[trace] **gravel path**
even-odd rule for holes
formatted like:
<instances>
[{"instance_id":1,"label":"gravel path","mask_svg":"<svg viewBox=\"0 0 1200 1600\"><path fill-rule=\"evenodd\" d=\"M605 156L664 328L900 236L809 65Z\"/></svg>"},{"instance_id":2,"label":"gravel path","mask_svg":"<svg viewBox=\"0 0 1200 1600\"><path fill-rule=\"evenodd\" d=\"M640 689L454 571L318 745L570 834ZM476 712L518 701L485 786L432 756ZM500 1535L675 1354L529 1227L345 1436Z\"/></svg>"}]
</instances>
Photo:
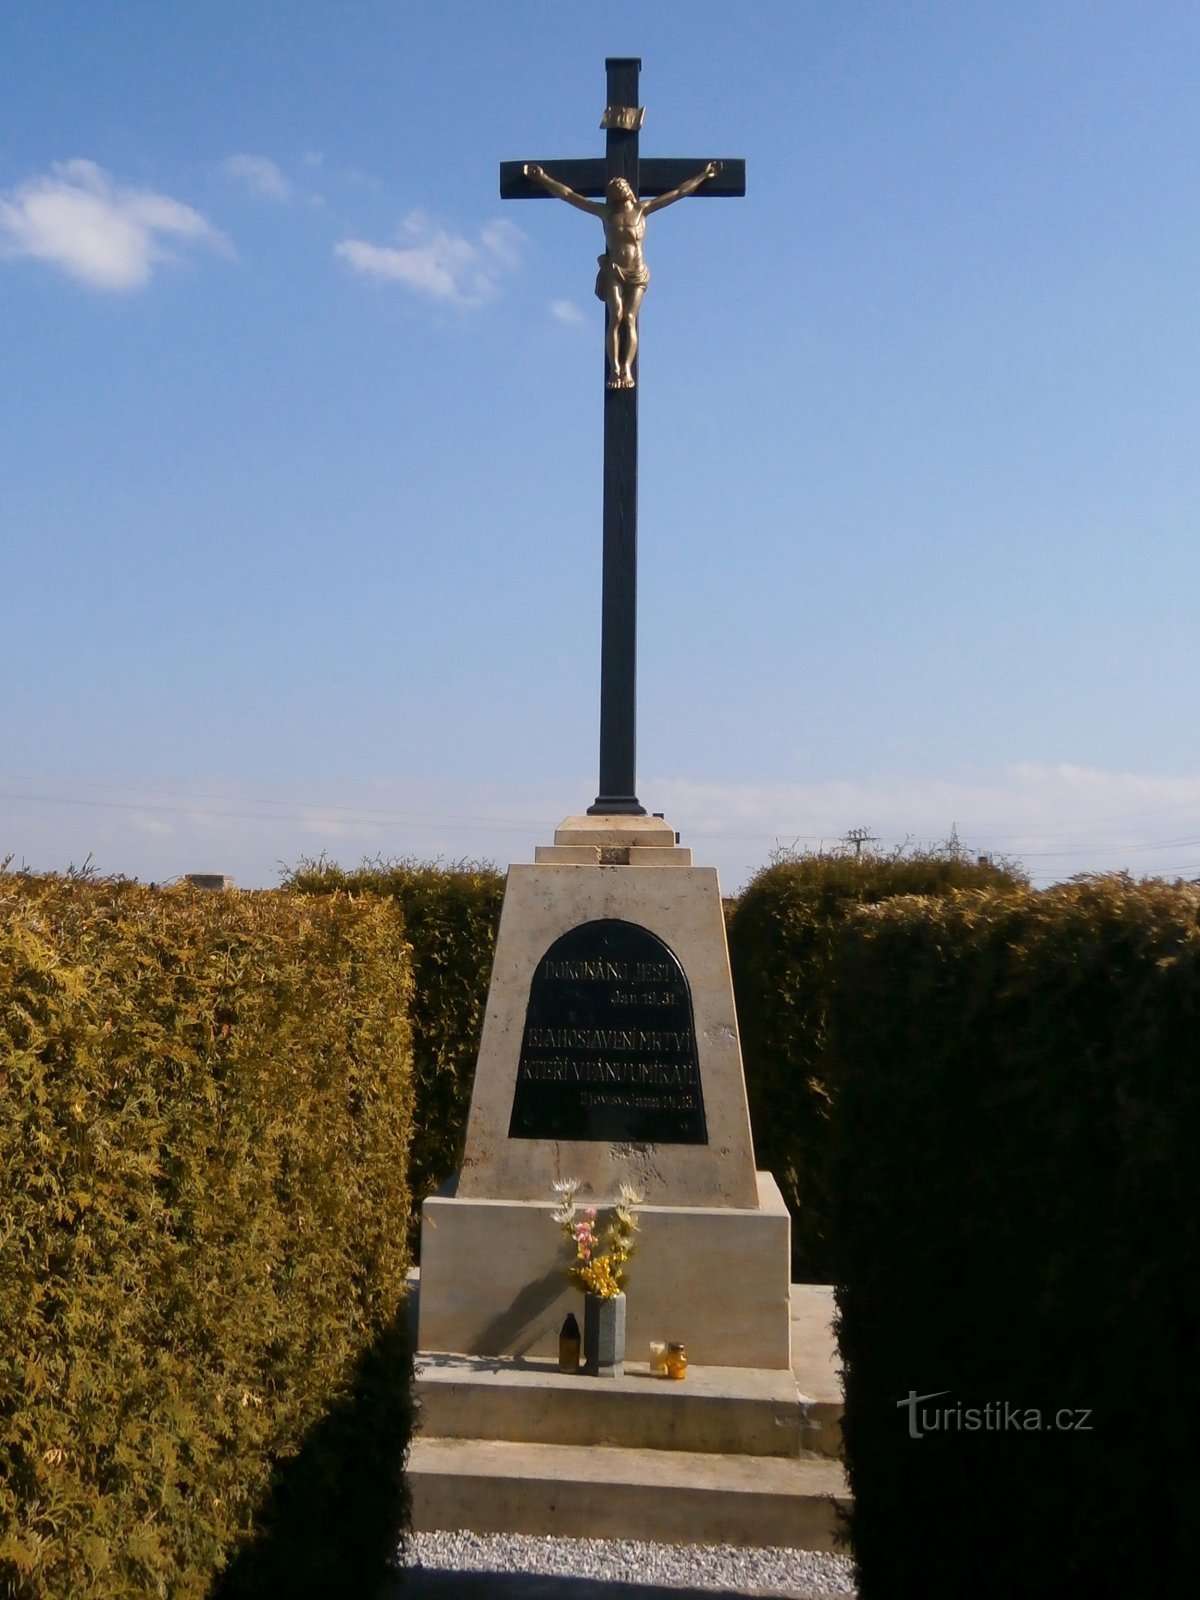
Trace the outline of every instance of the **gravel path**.
<instances>
[{"instance_id":1,"label":"gravel path","mask_svg":"<svg viewBox=\"0 0 1200 1600\"><path fill-rule=\"evenodd\" d=\"M709 1600L722 1596L772 1596L779 1600L815 1600L815 1596L855 1596L852 1561L846 1556L793 1550L708 1546L674 1546L631 1541L609 1541L460 1533L415 1534L410 1537L406 1569L379 1600L540 1600Z\"/></svg>"}]
</instances>

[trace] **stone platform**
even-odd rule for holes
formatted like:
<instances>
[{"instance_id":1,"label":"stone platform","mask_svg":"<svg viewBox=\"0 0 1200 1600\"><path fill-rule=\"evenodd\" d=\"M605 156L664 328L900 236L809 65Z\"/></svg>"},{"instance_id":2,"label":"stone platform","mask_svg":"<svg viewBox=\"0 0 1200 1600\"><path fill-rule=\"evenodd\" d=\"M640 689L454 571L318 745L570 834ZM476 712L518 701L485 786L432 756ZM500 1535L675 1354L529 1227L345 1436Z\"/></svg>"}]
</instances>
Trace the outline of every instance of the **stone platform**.
<instances>
[{"instance_id":1,"label":"stone platform","mask_svg":"<svg viewBox=\"0 0 1200 1600\"><path fill-rule=\"evenodd\" d=\"M627 1348L644 1348L650 1338L684 1339L691 1359L706 1366L789 1369L789 1216L775 1181L768 1173L757 1173L757 1210L649 1204L638 1207L637 1292L627 1302ZM563 1238L551 1218L552 1203L464 1198L451 1185L423 1205L422 1258L427 1290L420 1311L419 1348L426 1353L467 1351L480 1357L545 1358L556 1356L559 1329L568 1311L580 1309L580 1294L565 1278Z\"/></svg>"},{"instance_id":2,"label":"stone platform","mask_svg":"<svg viewBox=\"0 0 1200 1600\"><path fill-rule=\"evenodd\" d=\"M683 1383L650 1376L647 1363L628 1359L624 1378L608 1380L561 1374L550 1359L418 1355L416 1381L421 1420L408 1465L415 1531L450 1529L575 1537L626 1537L670 1543L725 1543L829 1550L837 1548L838 1508L849 1501L840 1459L841 1388L831 1327L832 1290L818 1286L792 1286L791 1370L691 1366Z\"/></svg>"}]
</instances>

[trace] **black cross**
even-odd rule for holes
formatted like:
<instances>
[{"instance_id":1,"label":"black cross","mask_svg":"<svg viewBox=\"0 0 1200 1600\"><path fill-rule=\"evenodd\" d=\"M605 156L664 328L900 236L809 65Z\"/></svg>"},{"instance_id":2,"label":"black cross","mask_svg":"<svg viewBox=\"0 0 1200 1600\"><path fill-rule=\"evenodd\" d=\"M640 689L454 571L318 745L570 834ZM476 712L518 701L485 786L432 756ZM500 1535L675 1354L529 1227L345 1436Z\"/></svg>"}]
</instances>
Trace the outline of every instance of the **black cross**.
<instances>
[{"instance_id":1,"label":"black cross","mask_svg":"<svg viewBox=\"0 0 1200 1600\"><path fill-rule=\"evenodd\" d=\"M605 388L604 407L603 549L599 793L588 814L645 814L636 794L637 388ZM638 79L641 63L637 58L608 58L607 65L606 158L538 162L550 176L588 198L603 198L611 178L625 177L639 198L657 198L702 170L707 158L639 159ZM525 162L509 161L500 163L500 197L518 199L550 198L546 191L524 173ZM745 165L743 160L724 160L718 175L699 188L698 197L745 195Z\"/></svg>"}]
</instances>

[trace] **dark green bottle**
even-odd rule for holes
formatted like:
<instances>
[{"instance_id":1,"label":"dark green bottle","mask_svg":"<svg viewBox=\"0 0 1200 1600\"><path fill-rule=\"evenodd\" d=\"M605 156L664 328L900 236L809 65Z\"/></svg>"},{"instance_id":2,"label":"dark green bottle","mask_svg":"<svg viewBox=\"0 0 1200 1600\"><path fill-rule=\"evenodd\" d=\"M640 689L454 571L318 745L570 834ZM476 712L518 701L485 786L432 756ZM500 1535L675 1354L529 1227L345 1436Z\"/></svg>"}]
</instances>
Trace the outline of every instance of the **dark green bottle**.
<instances>
[{"instance_id":1,"label":"dark green bottle","mask_svg":"<svg viewBox=\"0 0 1200 1600\"><path fill-rule=\"evenodd\" d=\"M559 1371L567 1373L578 1373L581 1353L581 1336L578 1323L573 1313L568 1313L560 1331L559 1342Z\"/></svg>"}]
</instances>

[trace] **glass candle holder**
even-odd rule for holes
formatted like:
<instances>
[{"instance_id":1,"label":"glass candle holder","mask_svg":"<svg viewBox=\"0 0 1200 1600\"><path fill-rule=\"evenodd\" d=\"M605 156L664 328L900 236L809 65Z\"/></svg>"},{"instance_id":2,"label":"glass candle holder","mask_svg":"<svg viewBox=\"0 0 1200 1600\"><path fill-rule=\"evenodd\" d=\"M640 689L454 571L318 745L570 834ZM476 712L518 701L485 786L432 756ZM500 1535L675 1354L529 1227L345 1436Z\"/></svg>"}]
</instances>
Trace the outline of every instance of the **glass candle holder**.
<instances>
[{"instance_id":1,"label":"glass candle holder","mask_svg":"<svg viewBox=\"0 0 1200 1600\"><path fill-rule=\"evenodd\" d=\"M684 1345L678 1342L668 1343L666 1353L665 1364L667 1377L674 1380L683 1380L686 1374L688 1363Z\"/></svg>"},{"instance_id":2,"label":"glass candle holder","mask_svg":"<svg viewBox=\"0 0 1200 1600\"><path fill-rule=\"evenodd\" d=\"M666 1376L666 1364L667 1346L665 1342L653 1340L649 1344L649 1351L650 1355L649 1368L651 1375L658 1377Z\"/></svg>"}]
</instances>

